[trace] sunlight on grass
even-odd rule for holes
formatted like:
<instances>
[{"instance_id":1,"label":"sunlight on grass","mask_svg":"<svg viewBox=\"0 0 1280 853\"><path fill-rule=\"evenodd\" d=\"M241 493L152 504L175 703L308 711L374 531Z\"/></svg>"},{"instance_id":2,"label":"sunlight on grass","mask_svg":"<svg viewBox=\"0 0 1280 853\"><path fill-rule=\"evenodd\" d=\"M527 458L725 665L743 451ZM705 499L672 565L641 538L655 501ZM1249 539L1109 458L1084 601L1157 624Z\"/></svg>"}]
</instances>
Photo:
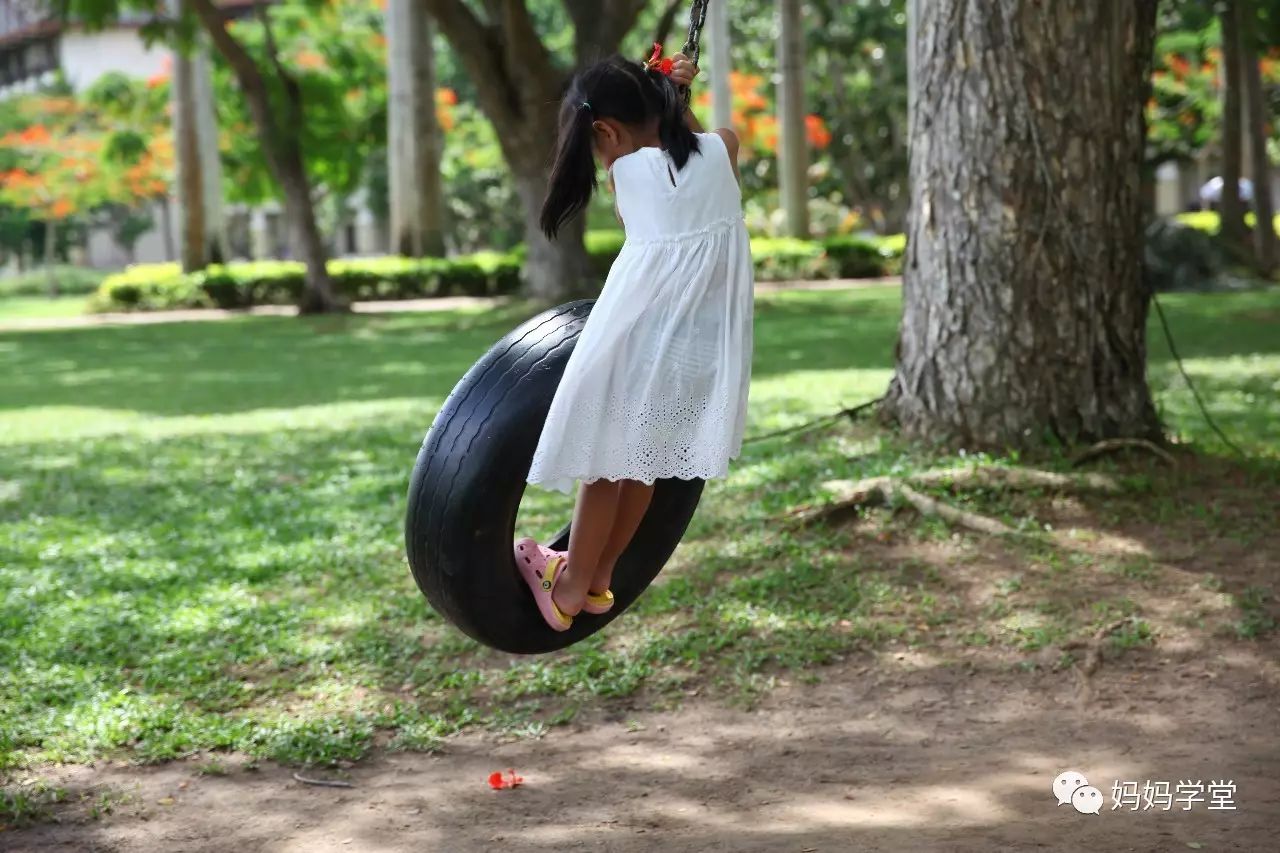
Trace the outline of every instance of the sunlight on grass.
<instances>
[{"instance_id":1,"label":"sunlight on grass","mask_svg":"<svg viewBox=\"0 0 1280 853\"><path fill-rule=\"evenodd\" d=\"M19 320L68 317L87 314L88 297L80 296L65 296L52 299L40 297L16 297L0 298L0 325L10 320Z\"/></svg>"},{"instance_id":2,"label":"sunlight on grass","mask_svg":"<svg viewBox=\"0 0 1280 853\"><path fill-rule=\"evenodd\" d=\"M436 409L475 358L524 317L519 306L496 311L311 319L245 318L212 323L0 333L7 370L0 402L0 696L0 768L45 761L84 761L109 752L156 761L199 749L235 749L292 762L322 763L360 756L384 728L398 747L431 749L460 726L482 723L524 732L567 717L583 702L647 692L656 697L697 680L743 703L767 689L774 670L810 667L893 641L915 642L970 612L958 571L866 557L868 539L845 528L791 532L778 519L798 505L830 500L820 484L962 462L899 446L889 433L843 423L789 440L749 443L728 478L712 483L672 565L615 628L560 655L525 660L482 649L441 622L418 592L404 563L401 528L410 468ZM881 395L891 373L900 291L887 287L760 296L748 435L789 427ZM1280 417L1280 293L1164 297L1187 364L1224 430L1258 457L1276 458ZM1049 614L1035 607L1048 585L1072 576L1067 550L1038 533L1025 562L1045 564L993 605L986 628L965 627L974 647L1024 651L1114 613L1125 596L1109 591ZM1164 416L1178 437L1221 453L1153 331L1151 381ZM546 536L568 518L569 498L530 489L521 508L520 529ZM1231 598L1240 637L1271 631L1268 590ZM898 523L886 512L882 536L923 548L953 539L945 525ZM1004 496L979 493L974 508L1021 520L1034 511ZM1118 554L1107 583L1149 583L1149 570ZM1175 525L1188 507L1152 505Z\"/></svg>"}]
</instances>

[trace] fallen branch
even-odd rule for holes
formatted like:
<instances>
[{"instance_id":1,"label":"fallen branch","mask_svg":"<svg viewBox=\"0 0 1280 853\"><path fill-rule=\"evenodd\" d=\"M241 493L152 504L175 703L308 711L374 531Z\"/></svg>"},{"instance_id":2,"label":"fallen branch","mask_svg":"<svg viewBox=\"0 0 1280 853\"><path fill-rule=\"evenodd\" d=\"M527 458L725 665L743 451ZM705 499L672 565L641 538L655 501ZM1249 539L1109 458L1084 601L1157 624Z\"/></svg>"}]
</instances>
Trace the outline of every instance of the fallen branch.
<instances>
[{"instance_id":1,"label":"fallen branch","mask_svg":"<svg viewBox=\"0 0 1280 853\"><path fill-rule=\"evenodd\" d=\"M352 788L356 787L352 783L336 780L325 780L313 779L302 776L295 771L292 775L295 780L304 784L315 786L342 788Z\"/></svg>"},{"instance_id":2,"label":"fallen branch","mask_svg":"<svg viewBox=\"0 0 1280 853\"><path fill-rule=\"evenodd\" d=\"M1100 441L1078 455L1072 462L1073 467L1078 467L1086 462L1104 455L1125 450L1142 450L1155 455L1170 466L1176 465L1176 460L1168 451L1151 441L1143 439L1129 438L1118 438Z\"/></svg>"}]
</instances>

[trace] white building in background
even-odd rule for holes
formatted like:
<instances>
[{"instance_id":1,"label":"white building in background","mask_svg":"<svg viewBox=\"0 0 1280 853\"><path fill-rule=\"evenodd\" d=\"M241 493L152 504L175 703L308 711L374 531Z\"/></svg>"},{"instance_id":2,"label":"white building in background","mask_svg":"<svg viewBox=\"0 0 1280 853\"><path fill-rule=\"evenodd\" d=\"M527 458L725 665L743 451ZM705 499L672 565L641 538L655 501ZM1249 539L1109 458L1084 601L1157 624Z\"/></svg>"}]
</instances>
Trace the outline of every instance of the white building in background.
<instances>
[{"instance_id":1,"label":"white building in background","mask_svg":"<svg viewBox=\"0 0 1280 853\"><path fill-rule=\"evenodd\" d=\"M162 45L148 46L140 36L140 26L148 19L144 13L124 13L116 24L99 31L88 31L49 17L47 0L0 0L0 99L35 91L41 85L53 82L59 70L76 91L85 89L107 73L118 72L141 80L168 73L172 60L170 50ZM279 258L291 256L288 233L280 205L271 203L252 209L240 204L226 207L227 252L230 258ZM338 255L384 253L387 239L384 230L362 202L354 204L347 222L340 224L333 236L331 249ZM158 226L138 239L133 259L142 264L176 259L178 221L175 201L165 206L157 204L151 212ZM90 234L81 261L90 266L108 269L125 266L130 260L107 232L95 229ZM219 4L232 16L246 13L264 0L222 0Z\"/></svg>"}]
</instances>

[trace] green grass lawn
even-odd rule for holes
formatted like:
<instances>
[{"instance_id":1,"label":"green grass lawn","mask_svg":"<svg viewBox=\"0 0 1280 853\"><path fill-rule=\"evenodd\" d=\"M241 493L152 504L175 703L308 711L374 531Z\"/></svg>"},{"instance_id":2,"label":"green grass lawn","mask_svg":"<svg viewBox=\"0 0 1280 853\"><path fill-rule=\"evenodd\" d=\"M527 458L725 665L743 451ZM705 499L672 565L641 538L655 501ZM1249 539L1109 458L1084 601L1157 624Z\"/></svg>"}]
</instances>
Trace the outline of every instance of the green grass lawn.
<instances>
[{"instance_id":1,"label":"green grass lawn","mask_svg":"<svg viewBox=\"0 0 1280 853\"><path fill-rule=\"evenodd\" d=\"M484 650L441 623L415 588L403 558L401 528L408 474L431 417L467 366L529 312L517 304L499 310L311 319L237 318L218 322L0 334L6 373L0 387L0 768L117 754L154 761L204 749L228 748L287 761L320 763L362 755L384 730L392 747L427 748L458 727L481 723L529 733L569 717L584 705L619 695L666 703L690 683L711 683L719 695L749 701L779 672L807 669L854 650L921 641L920 626L944 626L962 606L931 586L936 577L910 561L885 567L860 552L857 530L837 528L788 533L777 520L794 506L823 499L822 483L957 461L919 456L873 428L838 426L798 440L751 443L728 479L710 485L687 539L661 581L611 629L560 655L525 660ZM750 434L785 427L881 394L889 377L900 301L896 287L785 293L759 298ZM1250 477L1275 486L1280 416L1280 290L1254 293L1163 297L1187 364L1224 429L1256 459ZM1174 435L1211 453L1226 453L1199 418L1159 339L1153 336L1151 378L1162 411ZM1126 607L1111 598L1054 614L1052 626L984 636L983 642L1021 651ZM522 510L523 528L540 535L558 526L568 508L561 496L530 493ZM902 535L950 537L938 524L922 524ZM997 498L984 509L1011 517L1026 511ZM1051 543L1031 543L1033 558L1056 561Z\"/></svg>"},{"instance_id":2,"label":"green grass lawn","mask_svg":"<svg viewBox=\"0 0 1280 853\"><path fill-rule=\"evenodd\" d=\"M19 297L0 297L0 323L10 320L19 319L63 317L86 314L89 298L85 296L65 296L52 299L45 297Z\"/></svg>"}]
</instances>

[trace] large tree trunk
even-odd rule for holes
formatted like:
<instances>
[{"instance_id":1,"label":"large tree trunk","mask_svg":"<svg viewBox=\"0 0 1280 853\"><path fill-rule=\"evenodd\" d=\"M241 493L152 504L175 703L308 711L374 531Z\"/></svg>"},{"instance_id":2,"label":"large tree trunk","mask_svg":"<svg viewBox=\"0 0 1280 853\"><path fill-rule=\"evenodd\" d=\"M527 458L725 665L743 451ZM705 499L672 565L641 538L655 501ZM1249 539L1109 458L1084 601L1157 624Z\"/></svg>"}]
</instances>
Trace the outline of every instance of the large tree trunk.
<instances>
[{"instance_id":1,"label":"large tree trunk","mask_svg":"<svg viewBox=\"0 0 1280 853\"><path fill-rule=\"evenodd\" d=\"M49 218L45 223L44 255L47 289L47 295L51 298L56 298L60 293L55 270L56 258L56 220Z\"/></svg>"},{"instance_id":2,"label":"large tree trunk","mask_svg":"<svg viewBox=\"0 0 1280 853\"><path fill-rule=\"evenodd\" d=\"M168 262L176 259L175 241L171 216L171 205L168 195L159 196L159 200L161 232L164 248L164 260Z\"/></svg>"},{"instance_id":3,"label":"large tree trunk","mask_svg":"<svg viewBox=\"0 0 1280 853\"><path fill-rule=\"evenodd\" d=\"M583 225L581 219L560 231L557 241L547 241L537 223L545 193L548 169L558 130L558 107L568 72L556 66L538 34L523 0L486 0L484 20L464 0L422 0L477 87L480 108L497 129L504 156L511 169L524 212L527 259L523 272L526 293L542 301L556 301L588 291L599 282L593 277L582 241ZM575 28L575 51L580 65L614 53L647 0L563 0Z\"/></svg>"},{"instance_id":4,"label":"large tree trunk","mask_svg":"<svg viewBox=\"0 0 1280 853\"><path fill-rule=\"evenodd\" d=\"M307 286L298 306L305 313L340 311L346 306L335 296L327 267L327 254L316 219L314 203L297 130L302 124L301 92L297 82L280 63L266 7L259 9L274 77L283 89L285 108L278 116L269 96L266 78L251 56L226 28L223 15L211 0L189 0L191 7L216 48L232 69L258 131L266 161L284 196L285 213L306 266Z\"/></svg>"},{"instance_id":5,"label":"large tree trunk","mask_svg":"<svg viewBox=\"0 0 1280 853\"><path fill-rule=\"evenodd\" d=\"M729 11L726 3L712 0L708 8L706 28L709 51L708 58L710 67L709 80L712 97L713 125L715 129L732 127L732 113L733 109L731 81L732 63Z\"/></svg>"},{"instance_id":6,"label":"large tree trunk","mask_svg":"<svg viewBox=\"0 0 1280 853\"><path fill-rule=\"evenodd\" d=\"M1119 436L1157 438L1161 432L1145 377L1145 326L1150 298L1142 283L1141 171L1145 138L1144 113L1157 0L1055 0L1052 9L1015 0L912 0L910 137L912 202L897 368L885 410L913 438L977 448L1025 447L1050 442L1072 443Z\"/></svg>"},{"instance_id":7,"label":"large tree trunk","mask_svg":"<svg viewBox=\"0 0 1280 853\"><path fill-rule=\"evenodd\" d=\"M205 240L206 232L206 210L200 152L200 131L196 108L196 82L191 57L180 49L172 52L172 76L171 99L175 162L175 185L179 219L179 247L181 266L184 272L193 272L204 268L208 263L208 254ZM182 5L181 0L172 0L172 6L179 12Z\"/></svg>"},{"instance_id":8,"label":"large tree trunk","mask_svg":"<svg viewBox=\"0 0 1280 853\"><path fill-rule=\"evenodd\" d=\"M433 29L426 10L419 0L390 0L386 12L388 44L388 155L390 199L391 250L406 256L442 256L445 250L440 166L442 141L436 115L434 71Z\"/></svg>"},{"instance_id":9,"label":"large tree trunk","mask_svg":"<svg viewBox=\"0 0 1280 853\"><path fill-rule=\"evenodd\" d=\"M199 168L204 208L204 226L206 255L209 263L224 263L227 254L226 223L223 201L222 178L218 130L213 88L211 64L206 41L200 38L190 58L192 77L193 110L199 139Z\"/></svg>"},{"instance_id":10,"label":"large tree trunk","mask_svg":"<svg viewBox=\"0 0 1280 853\"><path fill-rule=\"evenodd\" d=\"M778 98L780 137L780 185L788 236L802 238L809 237L808 196L808 146L805 125L804 83L805 67L804 37L800 0L778 0L780 27L778 42L779 87Z\"/></svg>"},{"instance_id":11,"label":"large tree trunk","mask_svg":"<svg viewBox=\"0 0 1280 853\"><path fill-rule=\"evenodd\" d=\"M1265 90L1262 84L1254 26L1241 27L1240 55L1246 106L1246 121L1247 135L1250 140L1251 169L1254 187L1254 209L1257 216L1254 231L1258 268L1265 275L1269 275L1277 266L1277 237L1274 225L1275 209L1271 189L1270 161L1267 152L1267 129L1268 107ZM1252 23L1257 17L1253 0L1240 0L1241 20Z\"/></svg>"},{"instance_id":12,"label":"large tree trunk","mask_svg":"<svg viewBox=\"0 0 1280 853\"><path fill-rule=\"evenodd\" d=\"M1242 92L1239 19L1235 0L1224 0L1219 4L1220 14L1224 81L1223 92L1222 176L1223 184L1220 204L1221 236L1231 249L1241 255L1245 253L1245 227L1244 218L1245 206L1239 195L1239 186L1242 175Z\"/></svg>"}]
</instances>

